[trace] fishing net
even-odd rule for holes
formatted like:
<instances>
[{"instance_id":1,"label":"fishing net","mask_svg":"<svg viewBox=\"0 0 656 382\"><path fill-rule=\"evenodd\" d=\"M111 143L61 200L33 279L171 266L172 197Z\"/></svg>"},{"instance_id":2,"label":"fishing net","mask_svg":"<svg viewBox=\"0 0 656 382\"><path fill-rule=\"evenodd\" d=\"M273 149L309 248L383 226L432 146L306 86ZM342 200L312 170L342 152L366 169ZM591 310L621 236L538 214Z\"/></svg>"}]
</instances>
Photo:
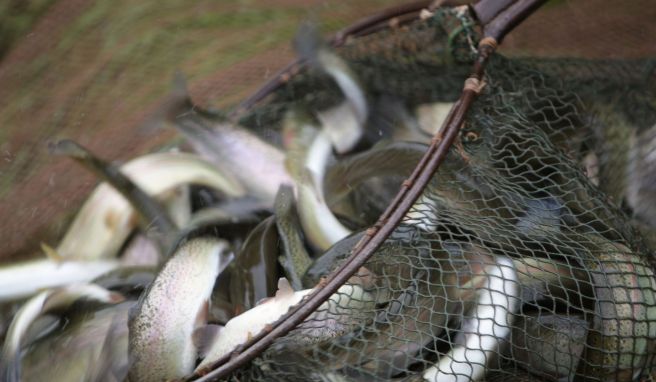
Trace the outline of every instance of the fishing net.
<instances>
[{"instance_id":1,"label":"fishing net","mask_svg":"<svg viewBox=\"0 0 656 382\"><path fill-rule=\"evenodd\" d=\"M631 54L612 60L600 49L602 59L525 57L495 54L487 65L482 89L467 114L455 144L410 211L368 261L316 311L247 364L230 375L228 380L299 381L464 381L468 380L545 381L566 380L629 381L646 379L656 371L656 291L653 199L654 187L653 142L656 123L656 60ZM341 222L353 233L324 252L306 244L315 261L303 278L306 285L319 285L348 258L354 247L394 199L460 95L474 63L481 32L475 20L461 8L441 8L430 14L380 26L346 41L334 50L358 76L371 106L364 138L354 153L336 155L325 172L325 201ZM239 123L278 147L288 147L286 126L294 112L324 111L338 106L345 97L334 81L320 69L312 66L291 76L263 100L247 110L236 106L260 76L217 88L234 90L235 97L221 100ZM122 139L121 152L134 153L156 146L169 146L172 133L157 135L158 142L131 143L129 135ZM24 239L13 240L3 256L20 256L30 251L23 249ZM7 195L21 194L8 186L23 181L20 174L3 181ZM66 225L58 222L56 232L39 232L40 237L57 237ZM210 70L199 64L188 64L192 75ZM152 92L165 93L167 85L159 83ZM82 102L67 112L79 113ZM120 80L120 72L105 81ZM150 98L146 91L133 97ZM59 132L56 120L50 129Z\"/></svg>"},{"instance_id":2,"label":"fishing net","mask_svg":"<svg viewBox=\"0 0 656 382\"><path fill-rule=\"evenodd\" d=\"M656 363L656 285L652 253L631 217L645 200L627 202L629 182L623 172L630 158L630 136L649 130L656 123L654 60L612 61L517 59L494 56L486 69L485 87L465 119L457 145L451 148L446 160L400 225L351 280L299 326L278 340L249 366L233 375L233 380L335 381L410 380L488 380L570 380L629 381L648 376ZM395 126L405 124L404 115L425 106L456 101L474 60L479 35L472 19L450 9L396 30L384 30L352 41L337 51L358 74L374 104L379 103L367 125L368 131L384 138ZM301 107L324 111L344 97L326 77L312 71L297 76L241 120L251 128L281 130L285 112ZM364 219L361 229L373 224L393 197L380 192L366 181L383 178L400 183L412 170L391 175L373 171L352 182L348 197ZM345 248L329 251L333 263L323 269L311 269L315 283L335 269L349 255L355 240L347 237ZM633 154L645 158L651 150Z\"/></svg>"}]
</instances>

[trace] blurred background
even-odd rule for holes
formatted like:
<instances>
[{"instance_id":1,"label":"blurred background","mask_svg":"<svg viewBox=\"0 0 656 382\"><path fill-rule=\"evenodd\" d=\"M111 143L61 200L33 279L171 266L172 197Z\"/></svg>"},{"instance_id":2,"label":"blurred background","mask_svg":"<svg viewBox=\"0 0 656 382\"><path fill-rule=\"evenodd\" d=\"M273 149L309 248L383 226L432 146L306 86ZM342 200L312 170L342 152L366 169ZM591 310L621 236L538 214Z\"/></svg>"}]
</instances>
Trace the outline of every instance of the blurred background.
<instances>
[{"instance_id":1,"label":"blurred background","mask_svg":"<svg viewBox=\"0 0 656 382\"><path fill-rule=\"evenodd\" d=\"M0 3L0 262L38 256L41 241L55 246L71 218L97 181L95 177L66 158L51 156L47 149L47 142L60 138L72 138L106 159L122 162L143 153L176 144L177 136L172 130L154 127L152 115L169 91L173 73L179 69L186 75L191 95L196 103L208 108L230 109L295 57L291 42L301 20L311 19L318 22L326 37L355 21L399 2L385 0L332 1L282 0L255 1L233 0L187 2L179 0L106 1L97 0L5 0ZM504 40L500 53L511 56L550 57L571 57L599 59L656 57L656 8L651 0L606 1L602 0L551 1Z\"/></svg>"}]
</instances>

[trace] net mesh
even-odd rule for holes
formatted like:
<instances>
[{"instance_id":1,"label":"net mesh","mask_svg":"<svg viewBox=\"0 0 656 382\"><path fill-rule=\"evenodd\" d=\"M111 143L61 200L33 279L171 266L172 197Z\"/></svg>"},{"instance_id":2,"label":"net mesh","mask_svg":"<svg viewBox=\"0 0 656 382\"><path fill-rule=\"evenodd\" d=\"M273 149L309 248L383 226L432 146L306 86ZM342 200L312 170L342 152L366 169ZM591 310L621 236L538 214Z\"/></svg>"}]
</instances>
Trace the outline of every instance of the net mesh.
<instances>
[{"instance_id":1,"label":"net mesh","mask_svg":"<svg viewBox=\"0 0 656 382\"><path fill-rule=\"evenodd\" d=\"M234 373L229 380L303 381L548 380L633 381L648 377L656 371L656 310L654 181L653 146L656 123L656 59L639 57L643 50L629 46L623 58L609 58L606 50L592 51L605 59L520 57L511 54L493 56L486 69L485 86L466 117L458 139L437 173L399 226L354 277L300 325L281 338L247 366ZM443 115L438 112L457 100L475 57L479 31L468 15L446 8L425 19L351 39L336 51L357 75L371 104L364 146L355 154L338 156L327 171L326 179L341 179L347 191L326 180L326 200L344 224L356 232L326 251L312 250L315 261L304 278L312 286L340 266L364 231L380 216L427 146ZM325 73L313 68L296 75L257 106L240 116L240 123L280 147L285 145L285 124L291 112L299 110L327 110L343 101L343 93ZM207 86L207 98L234 91L219 103L232 106L261 80L259 61L284 62L293 53L255 55L239 69L257 71L227 85L216 79ZM47 167L36 175L22 172L36 165L11 153L13 163L3 177L3 192L9 200L33 185L48 184L48 175L63 169ZM48 137L60 133L71 114L96 114L96 119L124 109L120 104L97 111L91 94L43 117L61 113L61 119L47 122ZM58 237L67 225L49 222L50 226L15 239L11 227L1 229L9 238L2 257L23 256L34 246L24 244L28 237ZM193 31L178 34L182 45L199 47L198 61L182 65L195 77L216 69L199 58L210 56L213 47L192 39ZM134 131L127 134L118 149L126 156L170 143L173 133L158 133L152 141L131 142ZM38 205L18 213L26 226L32 219L28 213L56 216L77 198L69 196L57 206ZM136 93L133 105L150 105L155 93L165 93L166 83ZM140 77L140 73L90 69L89 76L105 74L107 83L121 84L123 75ZM17 120L21 105L17 100L3 112L5 121ZM340 21L356 17L347 6L334 11ZM124 52L127 61L133 52L149 55L138 43ZM19 95L29 109L46 101ZM60 192L84 194L77 183L64 186ZM95 142L104 138L82 131L81 141ZM160 73L171 64L164 59L149 69ZM3 144L12 149L21 141L18 132ZM520 51L530 44L509 38L509 45ZM61 97L77 97L83 84L67 92ZM134 118L143 123L150 110L139 110ZM43 143L27 136L28 148ZM358 8L363 15L380 4ZM99 28L102 23L95 18L88 23ZM292 37L295 26L279 38ZM113 154L98 144L99 154ZM5 74L6 83L20 80ZM53 10L66 11L62 1ZM159 36L145 46L157 46ZM393 158L387 168L382 158ZM253 30L253 40L263 31ZM39 194L24 203L43 198Z\"/></svg>"},{"instance_id":2,"label":"net mesh","mask_svg":"<svg viewBox=\"0 0 656 382\"><path fill-rule=\"evenodd\" d=\"M651 373L654 363L656 291L650 252L628 214L640 206L626 205L627 185L618 169L626 169L631 135L654 126L653 60L611 61L514 59L496 56L486 70L486 86L466 118L457 144L401 225L359 272L305 322L274 344L248 368L237 373L234 380L444 380L490 379L535 380L636 380ZM421 105L456 101L471 65L478 36L470 20L445 11L401 30L383 31L354 41L339 50L362 80L369 96L388 108L391 96L400 101L396 110L371 121L367 128L383 135L384 127L402 124L402 114ZM243 121L254 128L279 126L285 112L300 105L320 111L336 103L342 95L323 77L310 73L298 76ZM326 275L350 252L346 249L327 267L312 276ZM351 191L372 194L363 178ZM367 211L374 221L386 204L384 200L375 211Z\"/></svg>"}]
</instances>

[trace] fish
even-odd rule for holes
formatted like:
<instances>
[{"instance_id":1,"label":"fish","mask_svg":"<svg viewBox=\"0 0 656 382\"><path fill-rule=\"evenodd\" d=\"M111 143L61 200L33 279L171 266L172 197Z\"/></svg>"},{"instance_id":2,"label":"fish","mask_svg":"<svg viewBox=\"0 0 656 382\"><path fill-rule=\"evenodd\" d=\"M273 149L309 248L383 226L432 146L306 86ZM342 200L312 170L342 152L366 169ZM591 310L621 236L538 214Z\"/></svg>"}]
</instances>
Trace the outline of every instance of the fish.
<instances>
[{"instance_id":1,"label":"fish","mask_svg":"<svg viewBox=\"0 0 656 382\"><path fill-rule=\"evenodd\" d=\"M179 133L183 135L198 154L216 166L222 174L229 175L243 187L248 195L252 195L268 205L273 205L280 184L293 184L285 169L284 162L285 155L279 148L262 139L246 128L219 117L211 118L211 113L194 104L188 94L184 78L178 73L174 79L174 89L166 101L162 104L167 122L174 126Z\"/></svg>"},{"instance_id":2,"label":"fish","mask_svg":"<svg viewBox=\"0 0 656 382\"><path fill-rule=\"evenodd\" d=\"M129 266L156 266L161 258L163 257L162 250L158 244L147 235L137 231L132 237L128 239L123 250L120 252L120 261L122 265ZM174 235L175 237L179 235Z\"/></svg>"},{"instance_id":3,"label":"fish","mask_svg":"<svg viewBox=\"0 0 656 382\"><path fill-rule=\"evenodd\" d=\"M420 130L430 138L439 132L445 120L446 120L454 105L454 102L435 102L431 103L416 105L415 112Z\"/></svg>"},{"instance_id":4,"label":"fish","mask_svg":"<svg viewBox=\"0 0 656 382\"><path fill-rule=\"evenodd\" d=\"M0 303L19 300L31 296L43 289L60 287L71 284L88 282L99 276L108 272L122 267L119 261L110 259L93 261L87 260L64 260L49 258L45 258L16 263L0 267Z\"/></svg>"},{"instance_id":5,"label":"fish","mask_svg":"<svg viewBox=\"0 0 656 382\"><path fill-rule=\"evenodd\" d=\"M411 365L421 362L421 353L447 329L449 322L461 312L466 301L475 299L470 287L464 295L458 292L468 280L476 279L479 284L485 279L473 275L467 264L471 261L480 261L479 255L470 250L460 252L460 261L454 261L451 254L445 250L441 241L431 241L401 236L394 238L377 251L373 258L365 265L372 273L376 289L376 304L384 308L376 311L373 317L360 321L360 325L355 331L345 334L325 346L332 350L326 354L322 352L308 353L332 371L339 371L350 377L357 377L363 380L388 380L405 372Z\"/></svg>"},{"instance_id":6,"label":"fish","mask_svg":"<svg viewBox=\"0 0 656 382\"><path fill-rule=\"evenodd\" d=\"M265 300L255 307L233 318L225 326L211 335L202 336L202 347L206 348L205 357L197 367L194 373L201 373L224 355L228 354L276 321L315 290L309 289L294 291L286 279L281 277L278 284L278 290L275 296ZM295 330L297 335L290 334L295 340L294 344L314 344L336 336L352 328L353 322L349 315L360 310L372 309L375 303L375 298L371 294L371 280L368 271L361 269L358 273L342 286L312 314L301 323Z\"/></svg>"},{"instance_id":7,"label":"fish","mask_svg":"<svg viewBox=\"0 0 656 382\"><path fill-rule=\"evenodd\" d=\"M294 292L286 279L281 278L278 283L278 290L274 297L264 301L253 308L233 318L214 335L209 334L198 336L199 340L198 346L205 356L194 372L198 373L226 354L230 352L257 334L267 326L275 322L293 306L299 303L303 298L311 293L311 289Z\"/></svg>"},{"instance_id":8,"label":"fish","mask_svg":"<svg viewBox=\"0 0 656 382\"><path fill-rule=\"evenodd\" d=\"M327 205L334 211L354 211L354 215L364 212L360 204L352 206L349 197L353 192L357 192L366 181L378 178L387 179L406 179L412 172L414 168L429 147L425 144L412 142L381 141L369 150L342 158L329 166L326 172L324 183L324 192ZM382 199L380 209L384 209L391 201L400 187L400 181L398 187L393 189L394 193ZM383 194L383 190L378 189L364 188L367 193L363 196L368 199L372 199L371 193Z\"/></svg>"},{"instance_id":9,"label":"fish","mask_svg":"<svg viewBox=\"0 0 656 382\"><path fill-rule=\"evenodd\" d=\"M65 235L56 248L56 252L64 259L89 260L115 258L128 236L136 227L134 216L134 208L119 193L106 183L102 183L93 191L76 216ZM149 195L165 200L178 197L175 188L189 184L203 185L222 192L231 197L238 197L244 194L243 188L235 181L216 170L213 165L193 154L166 152L145 155L130 161L121 167L122 172Z\"/></svg>"},{"instance_id":10,"label":"fish","mask_svg":"<svg viewBox=\"0 0 656 382\"><path fill-rule=\"evenodd\" d=\"M526 209L525 214L519 217L516 226L519 233L523 235L528 236L538 240L550 235L560 232L561 222L564 207L556 198L550 197L539 199L530 199L526 200Z\"/></svg>"},{"instance_id":11,"label":"fish","mask_svg":"<svg viewBox=\"0 0 656 382\"><path fill-rule=\"evenodd\" d=\"M162 249L166 249L171 243L176 229L175 224L159 202L147 195L143 190L111 163L107 163L85 148L72 140L64 139L53 143L50 147L51 153L66 155L73 159L110 185L128 201L134 209L144 231L157 241ZM176 203L176 207L180 204Z\"/></svg>"},{"instance_id":12,"label":"fish","mask_svg":"<svg viewBox=\"0 0 656 382\"><path fill-rule=\"evenodd\" d=\"M365 133L365 140L372 142L378 142L388 140L396 141L417 142L429 144L432 136L419 121L420 113L412 113L403 100L397 97L385 93L373 99L372 108Z\"/></svg>"},{"instance_id":13,"label":"fish","mask_svg":"<svg viewBox=\"0 0 656 382\"><path fill-rule=\"evenodd\" d=\"M516 270L521 288L521 299L523 303L544 303L546 307L551 308L560 303L564 303L575 309L594 309L595 304L593 284L588 271L583 267L570 263L549 259L530 257L512 258Z\"/></svg>"},{"instance_id":14,"label":"fish","mask_svg":"<svg viewBox=\"0 0 656 382\"><path fill-rule=\"evenodd\" d=\"M21 351L31 326L39 318L49 313L66 309L77 301L82 300L97 302L107 304L115 304L124 301L124 297L118 293L109 291L99 286L92 284L71 284L64 287L51 289L42 292L33 297L24 304L15 315L8 330L3 347L0 365L0 379L4 381L21 381Z\"/></svg>"},{"instance_id":15,"label":"fish","mask_svg":"<svg viewBox=\"0 0 656 382\"><path fill-rule=\"evenodd\" d=\"M46 380L57 382L80 381L123 381L127 375L128 359L127 353L128 345L128 311L135 304L135 300L129 300L112 306L93 311L78 311L66 316L66 323L32 344L23 357L22 362L22 381L33 381Z\"/></svg>"},{"instance_id":16,"label":"fish","mask_svg":"<svg viewBox=\"0 0 656 382\"><path fill-rule=\"evenodd\" d=\"M317 118L337 153L342 154L352 150L364 134L364 125L368 117L369 109L368 102L362 85L356 74L352 71L348 64L326 44L322 43L315 24L305 23L300 27L295 39L295 48L301 57L330 76L338 86L346 99L339 104L326 110L317 111Z\"/></svg>"},{"instance_id":17,"label":"fish","mask_svg":"<svg viewBox=\"0 0 656 382\"><path fill-rule=\"evenodd\" d=\"M653 228L656 228L656 126L656 124L649 128L639 132L632 132L630 143L631 147L628 156L627 172L626 186L626 200L633 211L633 215L636 219L649 225Z\"/></svg>"},{"instance_id":18,"label":"fish","mask_svg":"<svg viewBox=\"0 0 656 382\"><path fill-rule=\"evenodd\" d=\"M179 245L148 288L142 295L137 304L131 311L128 323L129 329L129 364L128 381L158 381L183 377L193 370L198 353L192 339L194 329L206 324L210 297L216 278L231 263L232 255L228 250L229 244L222 240L206 237L200 237L186 241Z\"/></svg>"},{"instance_id":19,"label":"fish","mask_svg":"<svg viewBox=\"0 0 656 382\"><path fill-rule=\"evenodd\" d=\"M523 315L518 318L513 326L510 341L511 345L510 356L518 365L531 373L550 381L573 381L586 343L586 338L588 333L589 323L582 315L572 316L557 315L545 313L540 313L536 315Z\"/></svg>"},{"instance_id":20,"label":"fish","mask_svg":"<svg viewBox=\"0 0 656 382\"><path fill-rule=\"evenodd\" d=\"M235 310L231 315L243 312L254 307L258 301L273 296L277 290L279 268L278 264L279 244L280 239L276 227L275 217L271 216L262 221L249 233L229 270L230 274L228 297ZM216 288L212 298L221 294Z\"/></svg>"},{"instance_id":21,"label":"fish","mask_svg":"<svg viewBox=\"0 0 656 382\"><path fill-rule=\"evenodd\" d=\"M328 163L332 156L332 142L325 131L319 131L312 124L307 124L297 117L295 112L291 112L286 115L284 128L292 138L290 143L292 150L286 161L286 165L294 180L298 213L303 231L310 244L318 250L323 251L350 234L350 230L343 225L332 212L327 205L323 194L324 176Z\"/></svg>"},{"instance_id":22,"label":"fish","mask_svg":"<svg viewBox=\"0 0 656 382\"><path fill-rule=\"evenodd\" d=\"M303 276L302 281L303 285L315 285L319 282L321 278L329 274L339 267L344 260L351 254L351 251L364 235L366 231L362 230L354 233L342 239L333 245L321 255L314 260Z\"/></svg>"},{"instance_id":23,"label":"fish","mask_svg":"<svg viewBox=\"0 0 656 382\"><path fill-rule=\"evenodd\" d=\"M437 364L426 369L422 375L425 381L482 381L485 376L486 366L490 361L494 354L498 352L500 344L509 338L513 321L519 310L519 294L520 290L517 276L512 260L504 256L497 256L495 265L485 267L486 285L477 290L477 299L475 308L471 315L465 318L459 332L464 334L464 338L446 354L441 356Z\"/></svg>"},{"instance_id":24,"label":"fish","mask_svg":"<svg viewBox=\"0 0 656 382\"><path fill-rule=\"evenodd\" d=\"M584 257L584 265L589 272L593 284L596 303L594 309L591 313L593 317L590 327L583 355L577 373L610 382L634 381L651 365L653 352L656 351L656 276L644 256L634 252L623 244L610 241L600 236L589 234L585 236L591 247L590 253Z\"/></svg>"},{"instance_id":25,"label":"fish","mask_svg":"<svg viewBox=\"0 0 656 382\"><path fill-rule=\"evenodd\" d=\"M126 296L134 296L138 297L152 282L156 275L156 268L153 266L130 266L116 269L105 273L93 279L92 283L100 286L106 289L119 292Z\"/></svg>"},{"instance_id":26,"label":"fish","mask_svg":"<svg viewBox=\"0 0 656 382\"><path fill-rule=\"evenodd\" d=\"M304 287L311 287L315 285L303 285L302 278L313 261L306 249L300 230L295 208L293 190L291 187L283 185L280 189L276 198L275 205L275 219L284 254L279 257L279 261L284 269L293 289L298 291Z\"/></svg>"}]
</instances>

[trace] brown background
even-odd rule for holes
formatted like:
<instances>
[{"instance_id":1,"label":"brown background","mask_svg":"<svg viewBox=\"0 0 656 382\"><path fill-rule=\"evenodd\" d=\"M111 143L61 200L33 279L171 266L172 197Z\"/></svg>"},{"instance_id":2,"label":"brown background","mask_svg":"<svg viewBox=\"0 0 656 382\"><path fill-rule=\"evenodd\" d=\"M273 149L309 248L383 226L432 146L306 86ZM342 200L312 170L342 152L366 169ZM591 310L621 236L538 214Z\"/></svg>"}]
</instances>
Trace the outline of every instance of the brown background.
<instances>
[{"instance_id":1,"label":"brown background","mask_svg":"<svg viewBox=\"0 0 656 382\"><path fill-rule=\"evenodd\" d=\"M294 56L289 43L300 21L309 17L320 21L326 34L395 2L379 0L338 1L277 0L257 1L197 1L192 5L180 0L109 1L57 0L14 0L8 2L10 10L0 8L0 22L16 27L9 33L0 33L6 52L0 59L0 261L35 255L41 240L53 245L66 228L66 218L75 212L96 182L94 177L64 158L50 156L46 149L47 142L57 138L73 138L105 158L122 161L169 143L176 136L172 131L148 128L149 116L168 91L173 72L179 68L187 75L193 100L204 106L223 107L233 105L248 94ZM652 0L580 0L576 1L551 1L510 35L501 47L504 54L551 57L623 58L656 57L656 8Z\"/></svg>"}]
</instances>

